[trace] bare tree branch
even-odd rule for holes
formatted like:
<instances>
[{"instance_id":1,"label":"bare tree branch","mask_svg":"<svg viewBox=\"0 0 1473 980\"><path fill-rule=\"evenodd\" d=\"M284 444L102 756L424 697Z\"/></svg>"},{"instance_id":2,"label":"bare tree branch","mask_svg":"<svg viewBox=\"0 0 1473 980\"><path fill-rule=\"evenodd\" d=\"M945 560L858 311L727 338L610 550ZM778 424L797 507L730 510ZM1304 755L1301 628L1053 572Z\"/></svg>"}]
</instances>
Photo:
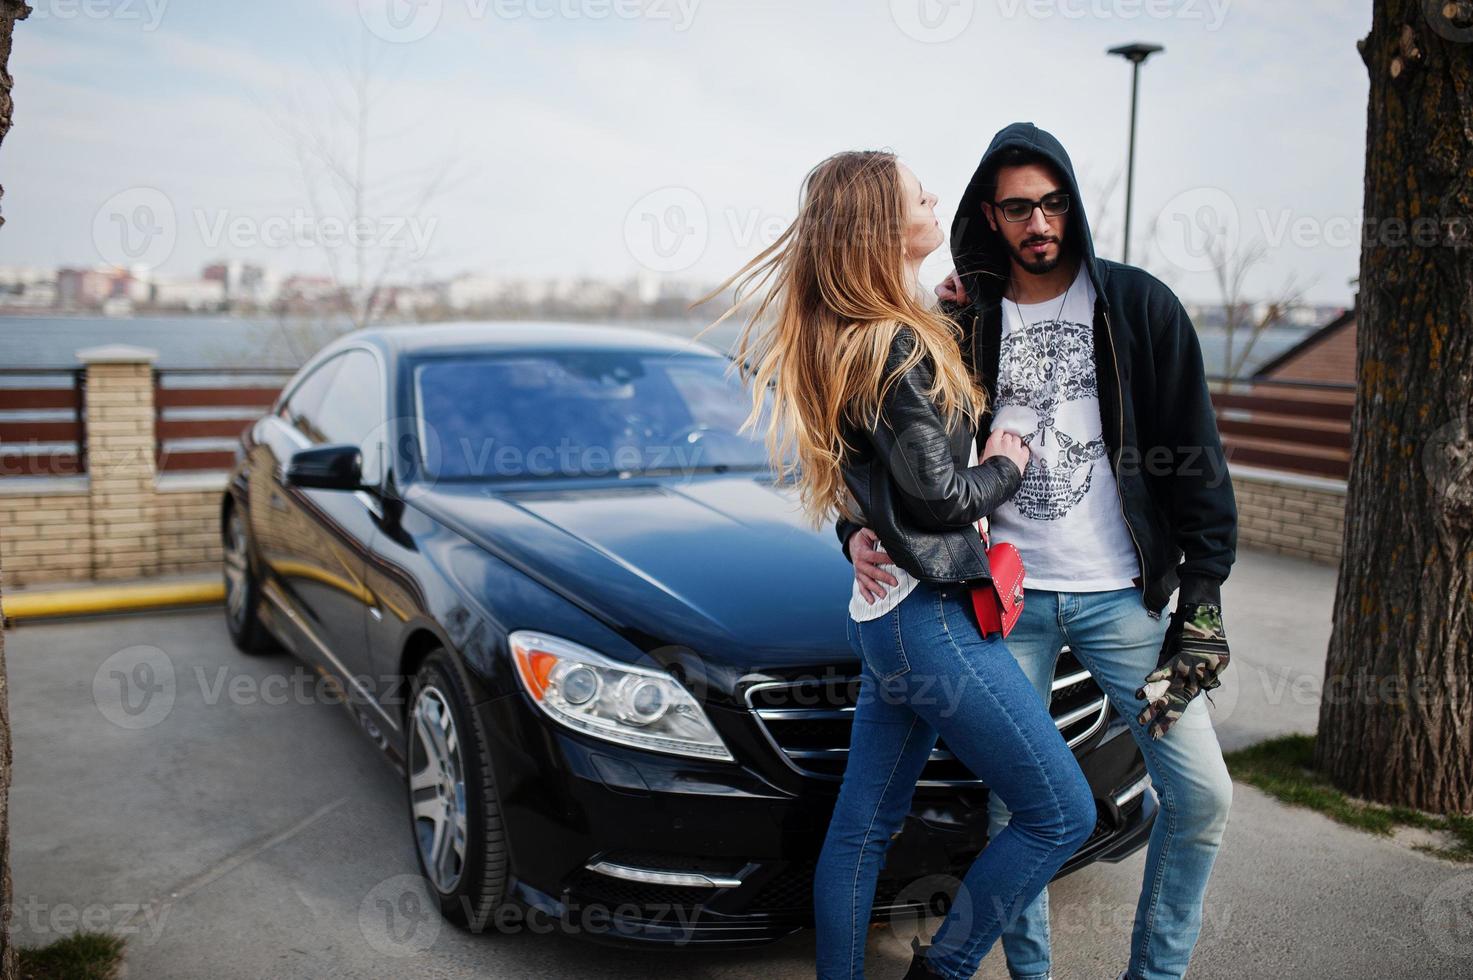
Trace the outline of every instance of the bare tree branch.
<instances>
[{"instance_id":1,"label":"bare tree branch","mask_svg":"<svg viewBox=\"0 0 1473 980\"><path fill-rule=\"evenodd\" d=\"M365 30L356 47L334 71L316 70L323 81L315 104L296 94L276 122L294 157L315 228L331 217L354 231L347 242L319 242L334 292L344 301L353 328L362 328L379 319L387 308L392 286L408 278L427 255L415 253L406 242L384 240L390 229L412 227L429 237L434 224L426 224L432 206L465 176L454 153L429 165L379 173L377 149L383 144L382 121L394 125L393 140L403 142L407 115L391 113L384 101L391 90L383 78L388 51Z\"/></svg>"}]
</instances>

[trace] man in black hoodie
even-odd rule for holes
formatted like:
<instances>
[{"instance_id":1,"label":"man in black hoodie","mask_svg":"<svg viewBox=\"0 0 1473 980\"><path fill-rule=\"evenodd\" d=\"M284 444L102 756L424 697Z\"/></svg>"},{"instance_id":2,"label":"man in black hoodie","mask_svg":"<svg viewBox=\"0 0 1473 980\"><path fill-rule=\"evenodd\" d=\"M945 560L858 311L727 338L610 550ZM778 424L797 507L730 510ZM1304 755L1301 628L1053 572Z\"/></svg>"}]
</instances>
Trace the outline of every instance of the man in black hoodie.
<instances>
[{"instance_id":1,"label":"man in black hoodie","mask_svg":"<svg viewBox=\"0 0 1473 980\"><path fill-rule=\"evenodd\" d=\"M1161 980L1183 976L1200 930L1203 894L1225 829L1232 787L1201 692L1215 688L1229 655L1220 612L1220 587L1235 557L1236 509L1194 328L1174 293L1144 270L1097 258L1071 161L1057 139L1033 125L1020 122L997 133L959 203L951 234L956 273L938 292L963 329L962 351L992 400L992 415L981 423L979 448L996 425L1021 435L1033 453L1018 494L991 517L991 538L1017 546L1027 571L1024 611L1007 643L1043 698L1048 699L1057 658L1066 643L1099 684L1140 745L1160 806L1148 847L1143 890L1137 907L1129 965L1121 978ZM1048 978L1051 958L1046 890L1003 934L1010 974L1019 980ZM896 581L877 565L888 560L870 531L841 518L836 531L867 596ZM994 834L1009 819L1002 801L993 796L990 821ZM1179 587L1176 610L1165 620L1161 614ZM1129 787L1111 787L1106 795L1128 794Z\"/></svg>"}]
</instances>

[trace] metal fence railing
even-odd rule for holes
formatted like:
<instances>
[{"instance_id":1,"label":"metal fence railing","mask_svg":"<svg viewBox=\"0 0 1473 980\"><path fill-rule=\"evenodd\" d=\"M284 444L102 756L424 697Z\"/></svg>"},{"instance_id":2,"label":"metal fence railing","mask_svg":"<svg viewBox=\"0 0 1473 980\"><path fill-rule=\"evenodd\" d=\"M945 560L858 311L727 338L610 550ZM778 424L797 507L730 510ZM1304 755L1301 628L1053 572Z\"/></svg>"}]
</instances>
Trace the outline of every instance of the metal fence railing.
<instances>
[{"instance_id":1,"label":"metal fence railing","mask_svg":"<svg viewBox=\"0 0 1473 980\"><path fill-rule=\"evenodd\" d=\"M86 431L84 423L85 387L85 368L0 368L0 476L75 476L86 473Z\"/></svg>"},{"instance_id":2,"label":"metal fence railing","mask_svg":"<svg viewBox=\"0 0 1473 980\"><path fill-rule=\"evenodd\" d=\"M233 466L236 446L242 431L268 410L293 370L259 368L174 368L155 370L155 437L157 465L159 473L225 470Z\"/></svg>"},{"instance_id":3,"label":"metal fence railing","mask_svg":"<svg viewBox=\"0 0 1473 980\"><path fill-rule=\"evenodd\" d=\"M1289 472L1339 479L1348 477L1355 387L1351 384L1209 378L1220 432L1230 461ZM155 401L154 439L159 473L229 470L241 432L269 408L293 371L284 368L161 368L154 371ZM87 473L87 439L85 417L85 368L0 368L0 476L73 476Z\"/></svg>"},{"instance_id":4,"label":"metal fence railing","mask_svg":"<svg viewBox=\"0 0 1473 980\"><path fill-rule=\"evenodd\" d=\"M1355 398L1354 384L1211 378L1212 399L1229 461L1289 472L1344 480L1348 477L1351 445L1351 419Z\"/></svg>"}]
</instances>

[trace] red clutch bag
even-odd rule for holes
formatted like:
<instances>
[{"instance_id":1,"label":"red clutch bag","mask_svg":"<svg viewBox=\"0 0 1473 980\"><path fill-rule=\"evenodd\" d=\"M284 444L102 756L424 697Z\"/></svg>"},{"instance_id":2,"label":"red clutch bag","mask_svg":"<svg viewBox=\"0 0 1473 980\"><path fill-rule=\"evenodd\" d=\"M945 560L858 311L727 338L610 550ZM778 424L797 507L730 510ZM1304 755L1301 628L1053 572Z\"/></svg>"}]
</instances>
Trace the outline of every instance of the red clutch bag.
<instances>
[{"instance_id":1,"label":"red clutch bag","mask_svg":"<svg viewBox=\"0 0 1473 980\"><path fill-rule=\"evenodd\" d=\"M984 637L999 631L1005 639L1024 610L1024 568L1020 554L1014 546L1005 542L992 546L987 534L978 525L986 550L992 579L971 589L971 597L979 628Z\"/></svg>"}]
</instances>

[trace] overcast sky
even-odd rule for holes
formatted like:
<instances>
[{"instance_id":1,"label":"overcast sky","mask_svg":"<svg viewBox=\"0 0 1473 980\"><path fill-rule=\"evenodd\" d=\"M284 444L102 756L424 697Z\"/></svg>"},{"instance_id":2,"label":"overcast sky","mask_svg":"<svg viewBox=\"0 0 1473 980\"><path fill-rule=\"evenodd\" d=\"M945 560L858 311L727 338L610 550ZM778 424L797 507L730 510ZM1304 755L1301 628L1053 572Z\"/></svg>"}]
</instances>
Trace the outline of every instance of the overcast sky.
<instances>
[{"instance_id":1,"label":"overcast sky","mask_svg":"<svg viewBox=\"0 0 1473 980\"><path fill-rule=\"evenodd\" d=\"M1325 0L545 0L31 0L36 12L17 27L11 68L16 80L14 128L0 152L6 224L0 231L0 264L44 266L142 260L167 275L189 276L215 257L243 257L289 271L324 272L331 249L309 242L345 232L322 219L348 213L325 186L312 205L293 132L308 132L351 155L350 129L327 121L344 101L347 66L366 51L378 64L367 151L371 243L396 248L409 272L628 277L644 269L681 279L718 280L761 249L792 218L803 173L837 149L893 148L940 197L943 226L992 133L1013 120L1031 120L1057 134L1075 158L1104 254L1119 258L1131 70L1105 48L1138 39L1166 46L1142 71L1133 257L1192 301L1216 298L1199 228L1224 227L1239 248L1261 239L1268 250L1249 287L1266 293L1294 275L1316 302L1348 302L1358 262L1367 82L1354 42L1369 29L1369 4ZM449 178L423 207L413 202L442 170ZM941 252L925 268L932 279L950 266Z\"/></svg>"}]
</instances>

